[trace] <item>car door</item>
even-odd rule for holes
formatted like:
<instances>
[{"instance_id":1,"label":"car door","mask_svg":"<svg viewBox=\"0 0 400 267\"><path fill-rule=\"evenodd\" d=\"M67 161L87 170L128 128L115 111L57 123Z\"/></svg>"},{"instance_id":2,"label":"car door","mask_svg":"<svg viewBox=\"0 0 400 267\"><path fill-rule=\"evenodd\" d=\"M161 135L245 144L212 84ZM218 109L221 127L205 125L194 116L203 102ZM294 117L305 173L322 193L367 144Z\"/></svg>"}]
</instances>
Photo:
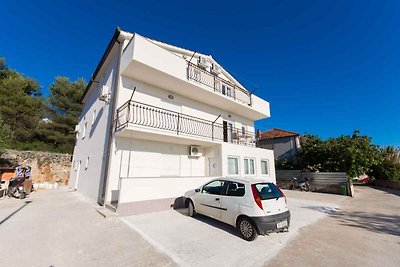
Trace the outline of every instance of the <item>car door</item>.
<instances>
[{"instance_id":1,"label":"car door","mask_svg":"<svg viewBox=\"0 0 400 267\"><path fill-rule=\"evenodd\" d=\"M243 204L243 200L245 193L245 184L233 181L228 181L226 185L226 194L221 196L221 221L235 226L237 216L241 214L241 205Z\"/></svg>"},{"instance_id":2,"label":"car door","mask_svg":"<svg viewBox=\"0 0 400 267\"><path fill-rule=\"evenodd\" d=\"M197 197L197 205L196 210L200 213L213 218L217 219L221 219L221 197L224 193L226 188L226 181L222 180L215 180L203 186L200 192Z\"/></svg>"}]
</instances>

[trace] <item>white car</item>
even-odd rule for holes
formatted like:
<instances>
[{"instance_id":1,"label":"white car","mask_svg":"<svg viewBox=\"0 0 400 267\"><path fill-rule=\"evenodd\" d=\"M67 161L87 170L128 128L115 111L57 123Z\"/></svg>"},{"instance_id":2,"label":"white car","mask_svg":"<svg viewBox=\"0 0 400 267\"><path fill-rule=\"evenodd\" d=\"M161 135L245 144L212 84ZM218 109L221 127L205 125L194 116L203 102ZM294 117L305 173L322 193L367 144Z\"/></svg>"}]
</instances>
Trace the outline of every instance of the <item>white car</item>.
<instances>
[{"instance_id":1,"label":"white car","mask_svg":"<svg viewBox=\"0 0 400 267\"><path fill-rule=\"evenodd\" d=\"M264 235L270 232L274 232L288 230L290 223L290 212L287 206L286 197L279 187L272 183L264 180L227 178L218 178L210 181L197 189L186 192L184 196L188 211L190 217L197 213L202 214L236 227L239 231L240 235L246 240L251 241L255 239L258 234Z\"/></svg>"}]
</instances>

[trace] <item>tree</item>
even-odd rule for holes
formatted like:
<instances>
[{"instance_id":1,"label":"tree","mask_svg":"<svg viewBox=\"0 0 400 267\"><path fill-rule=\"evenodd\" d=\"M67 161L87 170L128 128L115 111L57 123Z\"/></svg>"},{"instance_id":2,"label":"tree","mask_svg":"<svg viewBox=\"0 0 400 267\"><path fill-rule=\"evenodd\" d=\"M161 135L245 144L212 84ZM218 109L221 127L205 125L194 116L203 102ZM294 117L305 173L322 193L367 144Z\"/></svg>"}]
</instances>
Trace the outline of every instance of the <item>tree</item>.
<instances>
[{"instance_id":1,"label":"tree","mask_svg":"<svg viewBox=\"0 0 400 267\"><path fill-rule=\"evenodd\" d=\"M345 135L335 138L330 138L326 140L322 140L318 136L310 135L306 135L302 140L302 150L298 155L299 163L302 169L310 171L341 172L345 172L351 177L357 177L365 173L371 172L373 166L379 163L378 147L372 144L371 138L367 136L361 136L358 131L354 131L353 136Z\"/></svg>"},{"instance_id":2,"label":"tree","mask_svg":"<svg viewBox=\"0 0 400 267\"><path fill-rule=\"evenodd\" d=\"M57 151L71 153L73 149L75 141L74 128L78 121L78 117L81 111L82 107L80 99L86 87L86 80L81 79L71 82L67 77L57 77L50 87L51 96L48 99L48 105L46 109L47 115L51 121L51 123L42 123L40 126L39 134L38 138L52 145Z\"/></svg>"},{"instance_id":3,"label":"tree","mask_svg":"<svg viewBox=\"0 0 400 267\"><path fill-rule=\"evenodd\" d=\"M378 179L391 180L400 181L400 149L389 146L389 147L380 148L379 152L380 162L372 167L371 175Z\"/></svg>"},{"instance_id":4,"label":"tree","mask_svg":"<svg viewBox=\"0 0 400 267\"><path fill-rule=\"evenodd\" d=\"M9 126L11 135L10 140L14 147L18 148L20 144L33 141L36 129L42 114L43 100L41 97L40 86L36 81L8 68L3 57L0 61L0 114L5 123Z\"/></svg>"},{"instance_id":5,"label":"tree","mask_svg":"<svg viewBox=\"0 0 400 267\"><path fill-rule=\"evenodd\" d=\"M11 129L9 125L4 122L1 115L0 116L0 154L1 156L1 151L5 148L10 144L11 136Z\"/></svg>"}]
</instances>

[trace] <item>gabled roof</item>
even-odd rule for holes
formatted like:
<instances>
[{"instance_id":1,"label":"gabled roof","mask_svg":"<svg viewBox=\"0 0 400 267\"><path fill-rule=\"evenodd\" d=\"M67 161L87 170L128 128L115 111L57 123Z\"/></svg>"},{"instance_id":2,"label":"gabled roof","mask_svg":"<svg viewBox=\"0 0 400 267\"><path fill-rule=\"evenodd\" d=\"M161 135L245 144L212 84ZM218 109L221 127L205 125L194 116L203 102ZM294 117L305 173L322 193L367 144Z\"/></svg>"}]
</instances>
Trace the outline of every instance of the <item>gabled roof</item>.
<instances>
[{"instance_id":1,"label":"gabled roof","mask_svg":"<svg viewBox=\"0 0 400 267\"><path fill-rule=\"evenodd\" d=\"M299 134L295 132L288 131L281 129L274 128L267 131L261 133L260 136L259 140L277 139L278 138L292 137L299 136Z\"/></svg>"},{"instance_id":2,"label":"gabled roof","mask_svg":"<svg viewBox=\"0 0 400 267\"><path fill-rule=\"evenodd\" d=\"M244 86L237 80L225 69L210 55L208 55L177 46L173 45L160 41L146 37L142 36L142 37L155 44L173 53L186 54L189 59L192 55L196 60L200 57L205 57L210 63L217 64L220 66L223 75L232 83L240 87L244 88ZM117 27L112 38L109 43L107 48L103 55L94 72L80 100L83 104L85 97L88 93L100 70L107 59L113 48L116 43L124 42L122 40L128 40L133 38L137 33L132 33L124 31Z\"/></svg>"},{"instance_id":3,"label":"gabled roof","mask_svg":"<svg viewBox=\"0 0 400 267\"><path fill-rule=\"evenodd\" d=\"M245 89L246 90L244 86L235 78L220 64L211 56L213 55L206 55L206 54L184 48L157 40L142 36L151 42L171 52L176 54L177 53L183 55L185 54L189 57L187 58L194 57L192 61L194 62L200 57L208 58L207 59L208 61L213 64L217 64L221 69L222 70L222 74L231 82L236 85Z\"/></svg>"}]
</instances>

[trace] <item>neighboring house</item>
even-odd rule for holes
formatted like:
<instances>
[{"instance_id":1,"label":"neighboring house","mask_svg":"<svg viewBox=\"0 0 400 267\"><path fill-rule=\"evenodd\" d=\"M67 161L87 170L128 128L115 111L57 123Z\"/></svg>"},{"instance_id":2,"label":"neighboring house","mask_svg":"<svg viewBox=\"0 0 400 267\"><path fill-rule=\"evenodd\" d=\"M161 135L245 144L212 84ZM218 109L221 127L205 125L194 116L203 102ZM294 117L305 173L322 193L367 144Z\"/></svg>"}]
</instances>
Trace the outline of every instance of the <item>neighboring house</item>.
<instances>
[{"instance_id":1,"label":"neighboring house","mask_svg":"<svg viewBox=\"0 0 400 267\"><path fill-rule=\"evenodd\" d=\"M284 130L280 129L273 128L273 129L263 132L259 134L258 143L258 147L269 149L274 151L275 160L277 160L277 162L281 162L285 160L296 162L296 155L300 147L300 135L297 133Z\"/></svg>"},{"instance_id":2,"label":"neighboring house","mask_svg":"<svg viewBox=\"0 0 400 267\"><path fill-rule=\"evenodd\" d=\"M254 121L270 117L270 110L268 102L250 93L210 56L201 54L117 29L108 47L82 97L83 107L76 130L77 139L73 157L73 165L70 175L69 185L89 198L116 210L119 215L125 215L169 208L174 199L183 195L185 191L194 189L214 177L234 176L265 178L275 183L273 151L257 148L254 130Z\"/></svg>"}]
</instances>

